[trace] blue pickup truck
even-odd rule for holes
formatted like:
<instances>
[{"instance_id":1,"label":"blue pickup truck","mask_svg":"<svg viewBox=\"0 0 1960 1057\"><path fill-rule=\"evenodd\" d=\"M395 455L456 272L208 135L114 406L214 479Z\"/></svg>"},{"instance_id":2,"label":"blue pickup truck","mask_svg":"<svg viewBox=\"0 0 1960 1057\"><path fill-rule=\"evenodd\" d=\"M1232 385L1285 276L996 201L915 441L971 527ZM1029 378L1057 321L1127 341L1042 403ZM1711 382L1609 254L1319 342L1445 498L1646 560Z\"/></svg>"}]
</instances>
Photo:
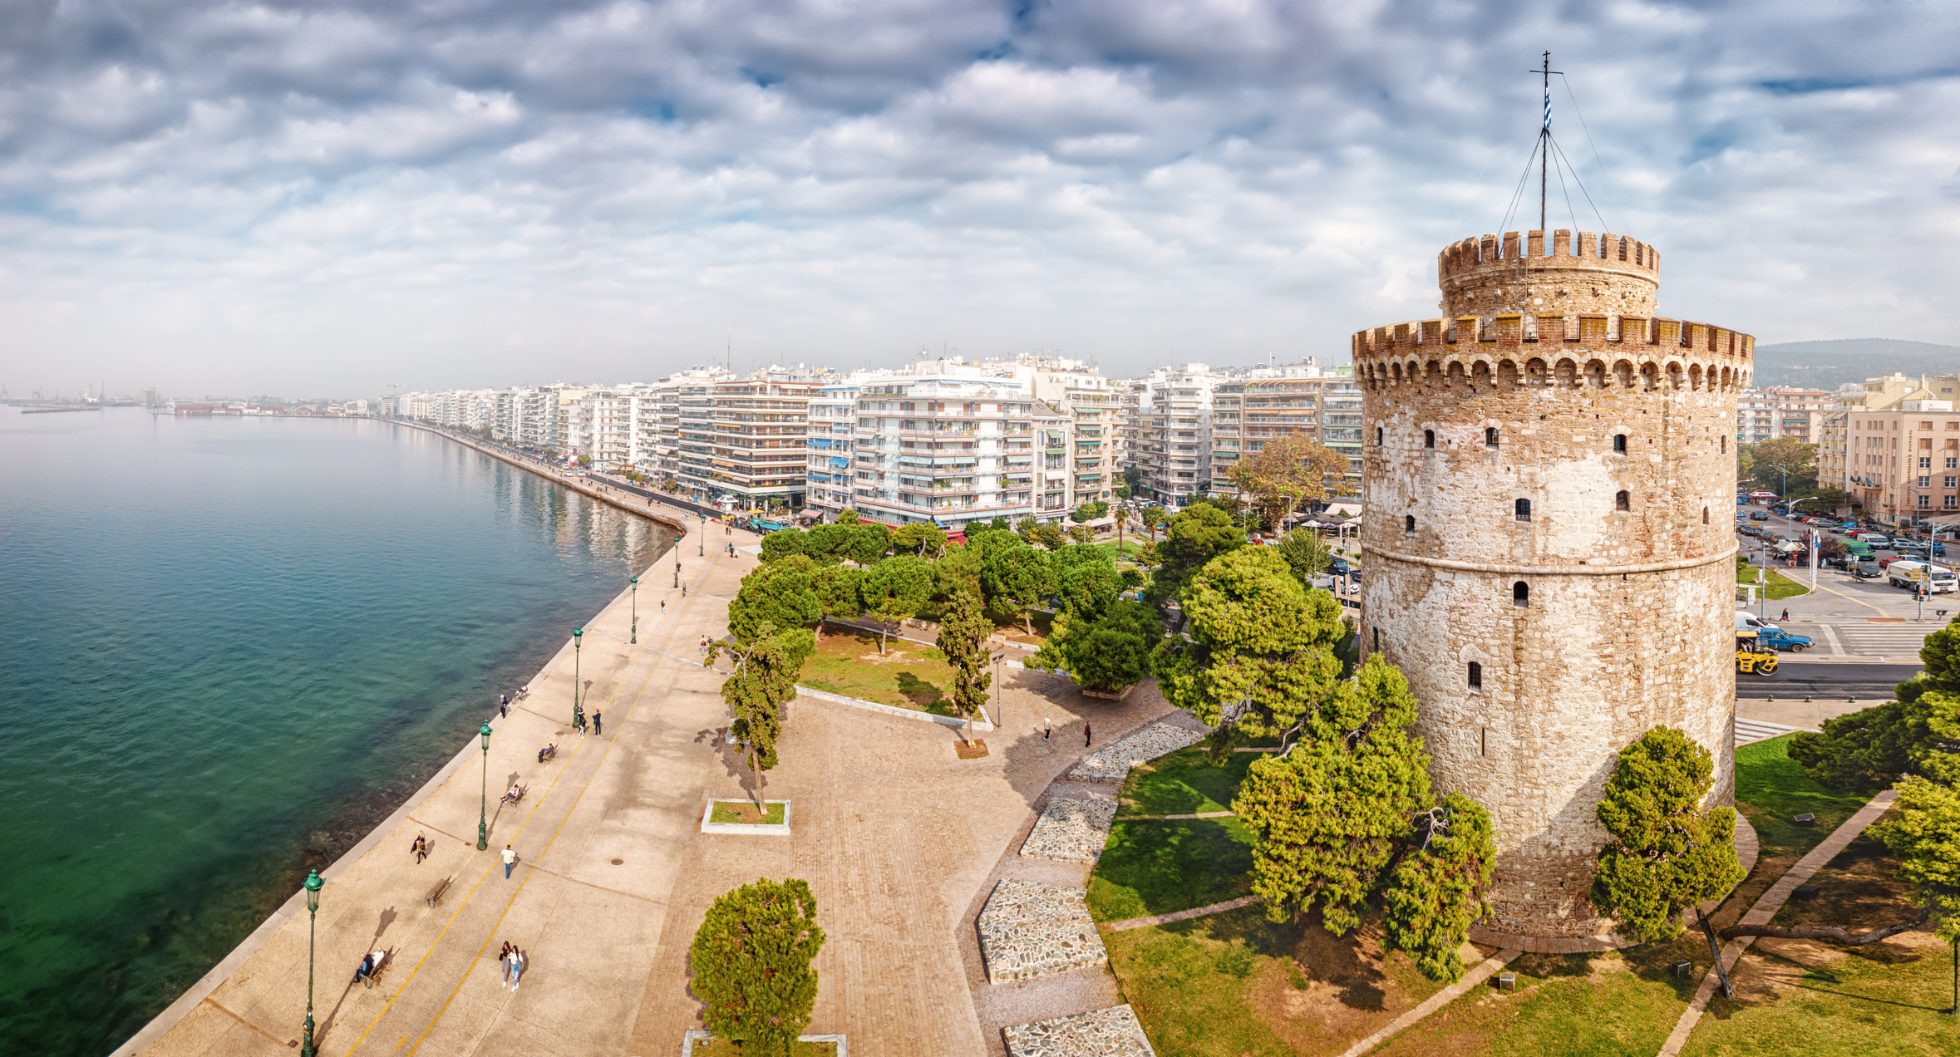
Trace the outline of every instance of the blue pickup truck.
<instances>
[{"instance_id":1,"label":"blue pickup truck","mask_svg":"<svg viewBox=\"0 0 1960 1057\"><path fill-rule=\"evenodd\" d=\"M1801 652L1811 648L1812 642L1810 637L1788 632L1778 628L1767 626L1759 629L1757 641L1763 646L1779 651Z\"/></svg>"}]
</instances>

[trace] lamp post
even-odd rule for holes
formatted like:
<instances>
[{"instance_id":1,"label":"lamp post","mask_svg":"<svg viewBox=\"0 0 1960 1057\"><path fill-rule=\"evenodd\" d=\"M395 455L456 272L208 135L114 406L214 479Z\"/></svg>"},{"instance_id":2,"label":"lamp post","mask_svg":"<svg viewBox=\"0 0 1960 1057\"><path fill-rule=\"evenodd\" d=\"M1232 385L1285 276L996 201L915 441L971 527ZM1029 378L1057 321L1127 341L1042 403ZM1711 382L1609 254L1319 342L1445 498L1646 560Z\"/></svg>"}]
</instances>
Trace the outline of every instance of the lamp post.
<instances>
[{"instance_id":1,"label":"lamp post","mask_svg":"<svg viewBox=\"0 0 1960 1057\"><path fill-rule=\"evenodd\" d=\"M705 527L706 517L704 512L697 511L698 524L697 557L705 557Z\"/></svg>"},{"instance_id":2,"label":"lamp post","mask_svg":"<svg viewBox=\"0 0 1960 1057\"><path fill-rule=\"evenodd\" d=\"M487 850L487 755L492 731L487 721L481 727L480 734L482 753L482 778L480 788L480 809L479 832L477 843L477 850L482 851Z\"/></svg>"},{"instance_id":3,"label":"lamp post","mask_svg":"<svg viewBox=\"0 0 1960 1057\"><path fill-rule=\"evenodd\" d=\"M994 679L993 683L996 709L994 722L999 729L1005 731L1004 710L1001 681L1001 668L1005 655L1005 650L993 652L991 658L994 670Z\"/></svg>"},{"instance_id":4,"label":"lamp post","mask_svg":"<svg viewBox=\"0 0 1960 1057\"><path fill-rule=\"evenodd\" d=\"M313 1005L314 965L314 939L320 893L324 883L316 868L310 870L303 884L309 916L309 963L307 1007L301 1052L301 1057L315 1057Z\"/></svg>"},{"instance_id":5,"label":"lamp post","mask_svg":"<svg viewBox=\"0 0 1960 1057\"><path fill-rule=\"evenodd\" d=\"M637 644L637 587L638 579L635 575L629 579L632 616L631 631L631 644Z\"/></svg>"},{"instance_id":6,"label":"lamp post","mask_svg":"<svg viewBox=\"0 0 1960 1057\"><path fill-rule=\"evenodd\" d=\"M580 653L583 631L582 626L575 626L572 633L574 638L575 656L575 671L573 723L575 728L582 715L582 708L580 700L581 679L580 672Z\"/></svg>"}]
</instances>

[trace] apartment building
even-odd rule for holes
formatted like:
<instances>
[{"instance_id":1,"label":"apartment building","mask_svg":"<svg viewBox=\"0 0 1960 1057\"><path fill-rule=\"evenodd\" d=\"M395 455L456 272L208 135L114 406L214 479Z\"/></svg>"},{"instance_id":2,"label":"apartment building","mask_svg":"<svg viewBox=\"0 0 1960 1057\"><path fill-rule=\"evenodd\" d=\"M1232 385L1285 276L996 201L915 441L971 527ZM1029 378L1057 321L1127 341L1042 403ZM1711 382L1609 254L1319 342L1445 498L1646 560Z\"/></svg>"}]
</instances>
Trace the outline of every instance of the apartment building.
<instances>
[{"instance_id":1,"label":"apartment building","mask_svg":"<svg viewBox=\"0 0 1960 1057\"><path fill-rule=\"evenodd\" d=\"M794 510L802 507L807 485L807 439L808 403L827 381L821 373L798 368L769 368L744 377L719 379L697 387L682 387L677 404L678 480L683 491L701 502L713 502L728 510L782 508Z\"/></svg>"},{"instance_id":2,"label":"apartment building","mask_svg":"<svg viewBox=\"0 0 1960 1057\"><path fill-rule=\"evenodd\" d=\"M1220 378L1204 364L1190 364L1179 367L1159 369L1140 381L1130 461L1141 473L1141 482L1147 497L1162 502L1183 502L1187 497L1209 491L1213 480L1210 469L1213 392Z\"/></svg>"},{"instance_id":3,"label":"apartment building","mask_svg":"<svg viewBox=\"0 0 1960 1057\"><path fill-rule=\"evenodd\" d=\"M1866 476L1874 467L1865 463L1862 472L1853 469L1850 416L1856 413L1898 410L1907 402L1932 400L1960 401L1960 375L1934 376L1910 376L1897 373L1842 387L1834 396L1831 407L1821 417L1818 441L1818 478L1820 485L1858 493L1852 484L1853 475Z\"/></svg>"},{"instance_id":4,"label":"apartment building","mask_svg":"<svg viewBox=\"0 0 1960 1057\"><path fill-rule=\"evenodd\" d=\"M1017 381L1025 378L1031 395L1051 406L1066 409L1070 419L1070 494L1074 504L1110 500L1120 479L1125 446L1118 426L1120 393L1095 367L1055 356L1023 356L1015 361L1010 371Z\"/></svg>"},{"instance_id":5,"label":"apartment building","mask_svg":"<svg viewBox=\"0 0 1960 1057\"><path fill-rule=\"evenodd\" d=\"M1821 442L1825 419L1834 407L1835 395L1825 390L1784 386L1746 390L1738 400L1737 440L1742 443L1755 443L1774 438L1789 437L1815 444Z\"/></svg>"},{"instance_id":6,"label":"apartment building","mask_svg":"<svg viewBox=\"0 0 1960 1057\"><path fill-rule=\"evenodd\" d=\"M1930 515L1960 513L1960 413L1952 400L1915 399L1902 402L1898 407L1879 411L1852 411L1846 415L1848 488L1868 515L1896 525Z\"/></svg>"},{"instance_id":7,"label":"apartment building","mask_svg":"<svg viewBox=\"0 0 1960 1057\"><path fill-rule=\"evenodd\" d=\"M840 511L854 506L853 441L856 419L856 401L860 386L854 379L821 387L811 398L808 407L806 509L816 510L832 521Z\"/></svg>"},{"instance_id":8,"label":"apartment building","mask_svg":"<svg viewBox=\"0 0 1960 1057\"><path fill-rule=\"evenodd\" d=\"M1220 380L1214 388L1211 426L1210 491L1220 495L1235 495L1238 490L1230 475L1240 460L1262 450L1265 443L1280 436L1303 434L1347 457L1350 465L1348 479L1328 483L1331 497L1358 496L1360 465L1360 390L1353 382L1351 366L1329 371L1310 359L1302 363L1252 369Z\"/></svg>"}]
</instances>

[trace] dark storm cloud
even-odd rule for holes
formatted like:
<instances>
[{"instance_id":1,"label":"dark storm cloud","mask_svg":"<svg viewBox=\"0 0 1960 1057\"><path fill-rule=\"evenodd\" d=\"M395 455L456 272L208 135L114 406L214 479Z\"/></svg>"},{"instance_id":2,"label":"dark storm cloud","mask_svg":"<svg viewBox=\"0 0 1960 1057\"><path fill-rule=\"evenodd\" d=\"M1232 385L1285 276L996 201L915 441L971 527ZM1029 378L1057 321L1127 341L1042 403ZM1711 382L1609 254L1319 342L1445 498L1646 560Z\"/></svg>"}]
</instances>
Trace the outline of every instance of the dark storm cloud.
<instances>
[{"instance_id":1,"label":"dark storm cloud","mask_svg":"<svg viewBox=\"0 0 1960 1057\"><path fill-rule=\"evenodd\" d=\"M214 388L459 384L556 376L649 377L737 341L760 358L889 361L924 343L992 354L1055 346L1120 367L1185 358L1342 357L1350 329L1434 311L1434 251L1504 220L1538 124L1539 86L1526 70L1547 47L1572 84L1554 83L1555 130L1585 189L1552 182L1551 223L1632 230L1668 251L1664 307L1785 338L1878 334L1944 340L1960 177L1960 17L1937 4L1483 3L1063 0L383 2L177 4L148 0L0 4L0 321L7 381L66 369ZM1535 179L1510 220L1535 224Z\"/></svg>"}]
</instances>

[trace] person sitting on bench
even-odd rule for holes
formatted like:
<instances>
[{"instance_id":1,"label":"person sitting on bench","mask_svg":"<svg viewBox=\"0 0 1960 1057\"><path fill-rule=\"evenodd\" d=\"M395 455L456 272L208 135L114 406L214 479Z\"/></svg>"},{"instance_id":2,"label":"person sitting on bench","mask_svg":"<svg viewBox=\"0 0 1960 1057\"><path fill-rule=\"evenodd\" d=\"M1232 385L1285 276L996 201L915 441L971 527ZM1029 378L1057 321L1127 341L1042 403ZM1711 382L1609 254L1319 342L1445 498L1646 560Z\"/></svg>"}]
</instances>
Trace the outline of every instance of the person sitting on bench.
<instances>
[{"instance_id":1,"label":"person sitting on bench","mask_svg":"<svg viewBox=\"0 0 1960 1057\"><path fill-rule=\"evenodd\" d=\"M513 783L505 795L500 798L500 803L515 803L522 799L526 789L523 786Z\"/></svg>"},{"instance_id":2,"label":"person sitting on bench","mask_svg":"<svg viewBox=\"0 0 1960 1057\"><path fill-rule=\"evenodd\" d=\"M377 973L386 958L386 951L373 951L364 957L354 976L355 982L364 982Z\"/></svg>"},{"instance_id":3,"label":"person sitting on bench","mask_svg":"<svg viewBox=\"0 0 1960 1057\"><path fill-rule=\"evenodd\" d=\"M550 757L555 756L556 750L555 743L550 743L540 749L537 758L537 762L542 763Z\"/></svg>"}]
</instances>

